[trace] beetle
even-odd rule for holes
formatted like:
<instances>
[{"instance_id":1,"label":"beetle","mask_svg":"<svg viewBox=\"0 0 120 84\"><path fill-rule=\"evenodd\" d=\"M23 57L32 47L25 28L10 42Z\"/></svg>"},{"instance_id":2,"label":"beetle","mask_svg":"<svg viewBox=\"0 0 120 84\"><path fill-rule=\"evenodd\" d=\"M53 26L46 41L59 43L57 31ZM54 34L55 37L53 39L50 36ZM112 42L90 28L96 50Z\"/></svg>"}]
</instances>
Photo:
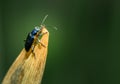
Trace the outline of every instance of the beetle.
<instances>
[{"instance_id":1,"label":"beetle","mask_svg":"<svg viewBox=\"0 0 120 84\"><path fill-rule=\"evenodd\" d=\"M25 41L25 50L28 52L30 49L34 40L35 36L40 30L38 27L36 27L31 31L33 32L28 33L27 37Z\"/></svg>"},{"instance_id":2,"label":"beetle","mask_svg":"<svg viewBox=\"0 0 120 84\"><path fill-rule=\"evenodd\" d=\"M28 52L32 48L32 53L34 51L35 44L33 44L39 42L42 46L45 47L45 45L40 42L40 39L38 37L41 36L46 33L42 33L42 30L44 26L42 25L43 23L44 22L48 15L45 16L41 24L41 27L35 27L30 33L28 33L27 38L26 37L25 44L24 45L25 46L25 50ZM37 39L35 39L36 37ZM47 33L47 32L46 32Z\"/></svg>"}]
</instances>

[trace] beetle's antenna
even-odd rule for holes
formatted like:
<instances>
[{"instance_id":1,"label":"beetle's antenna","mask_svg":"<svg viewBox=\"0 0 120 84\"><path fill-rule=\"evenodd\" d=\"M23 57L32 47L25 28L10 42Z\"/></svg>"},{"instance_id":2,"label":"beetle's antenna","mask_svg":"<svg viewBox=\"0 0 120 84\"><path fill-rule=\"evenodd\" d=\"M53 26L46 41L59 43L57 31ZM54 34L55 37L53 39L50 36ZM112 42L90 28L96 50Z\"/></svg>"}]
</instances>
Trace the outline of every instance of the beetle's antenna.
<instances>
[{"instance_id":1,"label":"beetle's antenna","mask_svg":"<svg viewBox=\"0 0 120 84\"><path fill-rule=\"evenodd\" d=\"M45 16L42 21L41 24L42 26L43 24L48 16L49 15L45 15Z\"/></svg>"},{"instance_id":2,"label":"beetle's antenna","mask_svg":"<svg viewBox=\"0 0 120 84\"><path fill-rule=\"evenodd\" d=\"M40 26L43 26L43 24L47 18L49 16L47 15L46 14L42 21ZM58 30L58 28L54 26L49 25L49 27L51 27L56 30Z\"/></svg>"},{"instance_id":3,"label":"beetle's antenna","mask_svg":"<svg viewBox=\"0 0 120 84\"><path fill-rule=\"evenodd\" d=\"M56 30L58 30L58 28L54 26L53 28Z\"/></svg>"},{"instance_id":4,"label":"beetle's antenna","mask_svg":"<svg viewBox=\"0 0 120 84\"><path fill-rule=\"evenodd\" d=\"M57 30L59 29L55 26L50 25L46 25L46 27L51 27L56 30Z\"/></svg>"}]
</instances>

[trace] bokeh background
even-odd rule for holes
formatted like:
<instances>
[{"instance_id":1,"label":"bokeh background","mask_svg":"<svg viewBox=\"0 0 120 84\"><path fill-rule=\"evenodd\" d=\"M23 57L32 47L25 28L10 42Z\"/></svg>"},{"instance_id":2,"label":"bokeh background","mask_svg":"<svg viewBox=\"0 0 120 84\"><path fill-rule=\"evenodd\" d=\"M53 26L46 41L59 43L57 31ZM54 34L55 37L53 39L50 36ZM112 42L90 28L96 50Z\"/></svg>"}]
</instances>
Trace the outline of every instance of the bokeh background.
<instances>
[{"instance_id":1,"label":"bokeh background","mask_svg":"<svg viewBox=\"0 0 120 84\"><path fill-rule=\"evenodd\" d=\"M6 73L10 66L17 57L20 52L24 47L24 40L29 32L36 26L39 26L42 20L47 13L49 15L45 23L46 26L49 25L55 26L59 29L56 31L51 27L47 27L50 33L49 45L49 49L47 61L43 79L42 84L120 84L120 1L118 0L1 0L0 3L0 82L1 82Z\"/></svg>"}]
</instances>

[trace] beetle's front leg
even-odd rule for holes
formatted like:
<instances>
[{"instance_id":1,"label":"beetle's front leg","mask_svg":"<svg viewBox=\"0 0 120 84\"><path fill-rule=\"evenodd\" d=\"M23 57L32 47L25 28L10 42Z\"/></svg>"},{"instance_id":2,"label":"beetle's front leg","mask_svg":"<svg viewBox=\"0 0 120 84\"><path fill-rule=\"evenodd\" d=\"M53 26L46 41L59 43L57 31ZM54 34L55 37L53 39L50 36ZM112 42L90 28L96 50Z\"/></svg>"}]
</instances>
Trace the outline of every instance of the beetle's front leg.
<instances>
[{"instance_id":1,"label":"beetle's front leg","mask_svg":"<svg viewBox=\"0 0 120 84\"><path fill-rule=\"evenodd\" d=\"M39 38L37 38L38 43L39 43L44 47L46 48L46 46L41 42ZM45 33L39 34L39 36L42 36L48 33L46 31Z\"/></svg>"},{"instance_id":2,"label":"beetle's front leg","mask_svg":"<svg viewBox=\"0 0 120 84\"><path fill-rule=\"evenodd\" d=\"M42 46L46 48L46 46L39 40L41 39L37 39L37 40Z\"/></svg>"},{"instance_id":3,"label":"beetle's front leg","mask_svg":"<svg viewBox=\"0 0 120 84\"><path fill-rule=\"evenodd\" d=\"M43 32L45 33L41 33L37 36L42 36L48 33L49 32Z\"/></svg>"}]
</instances>

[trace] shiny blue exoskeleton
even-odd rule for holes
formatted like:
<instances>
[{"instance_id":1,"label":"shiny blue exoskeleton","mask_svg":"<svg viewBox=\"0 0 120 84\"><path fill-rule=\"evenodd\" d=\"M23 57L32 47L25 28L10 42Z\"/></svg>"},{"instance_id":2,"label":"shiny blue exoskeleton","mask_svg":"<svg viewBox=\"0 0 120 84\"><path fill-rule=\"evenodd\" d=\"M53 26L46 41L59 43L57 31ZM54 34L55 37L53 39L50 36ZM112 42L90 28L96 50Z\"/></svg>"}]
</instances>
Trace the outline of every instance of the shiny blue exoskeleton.
<instances>
[{"instance_id":1,"label":"shiny blue exoskeleton","mask_svg":"<svg viewBox=\"0 0 120 84\"><path fill-rule=\"evenodd\" d=\"M40 31L40 28L39 27L35 27L32 31L33 32L28 33L28 35L25 41L25 50L28 52L30 49L33 43L35 35Z\"/></svg>"},{"instance_id":2,"label":"shiny blue exoskeleton","mask_svg":"<svg viewBox=\"0 0 120 84\"><path fill-rule=\"evenodd\" d=\"M33 43L35 39L35 36L37 36L37 37L40 36L44 34L41 34L42 26L43 26L43 24L47 17L48 15L46 15L42 21L40 29L39 27L36 27L32 30L32 32L28 33L28 35L25 41L25 49L28 52L30 49L32 47L32 52L33 52L35 45L32 46ZM45 47L45 45L40 42L40 40L39 39L37 39L38 42L41 43L41 45ZM38 36L37 35L38 35Z\"/></svg>"}]
</instances>

